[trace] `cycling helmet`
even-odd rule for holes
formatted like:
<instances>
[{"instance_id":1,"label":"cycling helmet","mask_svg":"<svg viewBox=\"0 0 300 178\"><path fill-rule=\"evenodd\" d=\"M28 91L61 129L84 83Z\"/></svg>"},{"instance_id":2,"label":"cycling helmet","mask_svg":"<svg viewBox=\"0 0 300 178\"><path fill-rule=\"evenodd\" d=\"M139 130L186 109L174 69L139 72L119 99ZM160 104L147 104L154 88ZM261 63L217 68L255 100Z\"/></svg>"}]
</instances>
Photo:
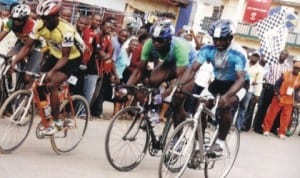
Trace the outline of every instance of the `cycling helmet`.
<instances>
[{"instance_id":1,"label":"cycling helmet","mask_svg":"<svg viewBox=\"0 0 300 178\"><path fill-rule=\"evenodd\" d=\"M12 18L16 18L21 19L28 17L30 15L31 11L29 6L25 4L20 4L16 6L12 9L12 10L11 14Z\"/></svg>"},{"instance_id":2,"label":"cycling helmet","mask_svg":"<svg viewBox=\"0 0 300 178\"><path fill-rule=\"evenodd\" d=\"M152 37L156 38L167 39L171 39L172 35L174 35L174 27L171 21L172 20L165 20L161 21L154 25L150 31L151 31Z\"/></svg>"},{"instance_id":3,"label":"cycling helmet","mask_svg":"<svg viewBox=\"0 0 300 178\"><path fill-rule=\"evenodd\" d=\"M36 13L40 16L48 16L58 14L60 10L61 6L61 1L59 0L45 0L47 1L43 1L39 3L36 9Z\"/></svg>"},{"instance_id":4,"label":"cycling helmet","mask_svg":"<svg viewBox=\"0 0 300 178\"><path fill-rule=\"evenodd\" d=\"M213 22L213 23L209 29L208 32L212 38L226 38L232 36L233 36L234 32L233 31L234 27L232 22L229 20L220 20Z\"/></svg>"}]
</instances>

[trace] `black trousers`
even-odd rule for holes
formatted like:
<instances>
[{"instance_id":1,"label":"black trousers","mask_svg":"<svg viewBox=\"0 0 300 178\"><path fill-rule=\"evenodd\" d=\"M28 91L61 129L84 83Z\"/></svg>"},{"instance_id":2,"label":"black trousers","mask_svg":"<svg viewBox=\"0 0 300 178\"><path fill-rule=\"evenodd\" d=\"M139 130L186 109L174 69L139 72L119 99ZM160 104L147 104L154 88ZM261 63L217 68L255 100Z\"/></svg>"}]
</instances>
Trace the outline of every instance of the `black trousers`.
<instances>
[{"instance_id":1,"label":"black trousers","mask_svg":"<svg viewBox=\"0 0 300 178\"><path fill-rule=\"evenodd\" d=\"M262 132L262 125L265 115L270 104L274 95L274 85L268 84L264 84L263 89L261 93L260 100L258 107L258 109L255 116L253 124L253 127L256 132Z\"/></svg>"}]
</instances>

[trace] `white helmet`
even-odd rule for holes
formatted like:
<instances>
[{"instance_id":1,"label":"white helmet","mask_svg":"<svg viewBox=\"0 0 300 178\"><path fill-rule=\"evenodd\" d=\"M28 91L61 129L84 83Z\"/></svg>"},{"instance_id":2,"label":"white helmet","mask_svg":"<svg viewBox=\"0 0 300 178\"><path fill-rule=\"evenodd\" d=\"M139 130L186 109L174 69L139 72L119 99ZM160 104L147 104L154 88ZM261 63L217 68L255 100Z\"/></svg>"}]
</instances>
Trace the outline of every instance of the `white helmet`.
<instances>
[{"instance_id":1,"label":"white helmet","mask_svg":"<svg viewBox=\"0 0 300 178\"><path fill-rule=\"evenodd\" d=\"M40 2L37 7L36 9L36 13L40 16L48 16L56 14L58 14L61 8L61 0L45 0L47 1Z\"/></svg>"},{"instance_id":2,"label":"white helmet","mask_svg":"<svg viewBox=\"0 0 300 178\"><path fill-rule=\"evenodd\" d=\"M29 6L25 4L20 4L16 6L12 9L12 10L11 14L12 18L17 18L22 19L28 17L30 15L31 11Z\"/></svg>"}]
</instances>

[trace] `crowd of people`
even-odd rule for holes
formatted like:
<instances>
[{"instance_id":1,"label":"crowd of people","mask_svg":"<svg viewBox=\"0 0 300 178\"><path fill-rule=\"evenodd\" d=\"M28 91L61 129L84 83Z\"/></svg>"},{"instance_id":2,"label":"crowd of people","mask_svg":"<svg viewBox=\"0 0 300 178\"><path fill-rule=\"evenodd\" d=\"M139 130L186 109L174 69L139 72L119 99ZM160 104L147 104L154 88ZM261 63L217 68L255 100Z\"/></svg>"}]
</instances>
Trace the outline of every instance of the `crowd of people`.
<instances>
[{"instance_id":1,"label":"crowd of people","mask_svg":"<svg viewBox=\"0 0 300 178\"><path fill-rule=\"evenodd\" d=\"M162 17L149 28L142 28L133 33L131 29L124 27L113 16L104 18L96 13L89 16L81 15L72 25L72 10L62 6L60 0L47 0L42 2L32 1L12 5L10 9L1 11L1 24L0 41L4 40L8 33L13 32L18 40L14 47L9 53L12 57L12 69L28 55L26 70L47 72L47 90L51 95L51 103L53 119L49 128L45 129L45 134L50 135L54 133L59 129L58 117L58 102L57 90L59 85L73 75L77 78L76 84L71 87L71 93L84 95L90 105L93 119L109 119L127 104L124 98L113 97L113 86L119 84L134 85L141 81L154 87L160 87L163 104L159 114L162 121L164 120L166 109L171 102L175 112L174 117L174 126L178 125L186 117L186 113L194 114L196 103L195 99L177 95L171 101L168 97L171 87L176 85L183 89L199 94L207 88L212 94L222 94L219 104L220 110L220 132L216 145L216 151L221 150L225 145L224 141L232 122L232 107L238 103L239 111L236 124L239 130L243 131L250 130L246 123L253 120L254 131L269 136L276 115L281 111L280 124L274 124L275 130L279 127L278 134L280 138L284 139L288 128L294 103L295 92L300 86L299 72L300 62L296 60L291 64L286 61L289 55L287 50L283 50L278 58L278 63L268 64L259 49L252 51L246 47L242 47L234 41L234 28L231 20L221 20L214 22L208 31L212 42L204 43L204 33L196 33L192 30L180 30L176 36L175 31L171 18ZM104 117L103 105L104 101L114 102L114 109L112 115ZM247 93L242 97L239 92L243 87ZM254 114L254 105L258 105L256 114ZM30 79L25 80L30 84Z\"/></svg>"}]
</instances>

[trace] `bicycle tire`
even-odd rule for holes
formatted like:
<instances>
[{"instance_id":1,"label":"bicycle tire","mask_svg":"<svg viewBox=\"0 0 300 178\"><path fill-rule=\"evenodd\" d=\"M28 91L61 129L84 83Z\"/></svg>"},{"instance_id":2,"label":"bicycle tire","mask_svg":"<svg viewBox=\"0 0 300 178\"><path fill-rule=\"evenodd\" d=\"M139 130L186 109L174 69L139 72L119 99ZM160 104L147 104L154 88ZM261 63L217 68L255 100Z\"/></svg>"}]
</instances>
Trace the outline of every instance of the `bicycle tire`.
<instances>
[{"instance_id":1,"label":"bicycle tire","mask_svg":"<svg viewBox=\"0 0 300 178\"><path fill-rule=\"evenodd\" d=\"M110 124L106 133L105 140L105 150L106 156L108 160L112 167L119 171L129 171L133 169L139 165L143 159L146 154L147 148L149 144L148 126L144 119L143 114L140 107L136 106L128 106L119 111L113 118ZM125 156L123 157L120 159L121 156Z\"/></svg>"},{"instance_id":2,"label":"bicycle tire","mask_svg":"<svg viewBox=\"0 0 300 178\"><path fill-rule=\"evenodd\" d=\"M72 101L74 112L75 115L73 116L70 109L71 105L69 100L65 100L60 106L60 114L63 118L64 119L70 119L72 122L74 126L69 127L65 127L60 131L51 136L50 139L52 148L57 154L61 154L69 152L76 148L82 139L86 131L88 123L88 121L90 117L90 110L89 105L85 98L83 96L77 95L73 95L72 97Z\"/></svg>"},{"instance_id":3,"label":"bicycle tire","mask_svg":"<svg viewBox=\"0 0 300 178\"><path fill-rule=\"evenodd\" d=\"M4 81L0 80L0 104L2 104L5 100L6 96L6 92L4 87L3 82Z\"/></svg>"},{"instance_id":4,"label":"bicycle tire","mask_svg":"<svg viewBox=\"0 0 300 178\"><path fill-rule=\"evenodd\" d=\"M227 176L232 168L238 154L240 143L240 134L238 130L234 125L230 129L225 141L226 145L225 150L222 152L226 153L222 157L213 159L207 158L205 164L205 168L204 172L206 178L218 178L222 177L223 178Z\"/></svg>"},{"instance_id":5,"label":"bicycle tire","mask_svg":"<svg viewBox=\"0 0 300 178\"><path fill-rule=\"evenodd\" d=\"M26 90L18 90L8 97L5 101L1 107L0 112L0 138L1 136L0 145L0 153L10 153L20 147L27 137L30 131L33 122L34 114L34 106L32 100L30 100L31 93ZM27 103L30 102L30 105Z\"/></svg>"},{"instance_id":6,"label":"bicycle tire","mask_svg":"<svg viewBox=\"0 0 300 178\"><path fill-rule=\"evenodd\" d=\"M289 136L295 135L294 134L296 131L297 127L299 123L299 110L296 108L294 108L292 112L292 117L287 129L286 135Z\"/></svg>"},{"instance_id":7,"label":"bicycle tire","mask_svg":"<svg viewBox=\"0 0 300 178\"><path fill-rule=\"evenodd\" d=\"M159 177L160 178L178 177L182 176L184 172L191 157L192 153L194 149L194 145L196 130L194 127L194 121L192 120L186 120L176 127L174 131L167 142L164 149L160 160L158 173ZM182 161L180 161L181 156L182 157L183 157ZM185 151L183 152L180 151Z\"/></svg>"}]
</instances>

